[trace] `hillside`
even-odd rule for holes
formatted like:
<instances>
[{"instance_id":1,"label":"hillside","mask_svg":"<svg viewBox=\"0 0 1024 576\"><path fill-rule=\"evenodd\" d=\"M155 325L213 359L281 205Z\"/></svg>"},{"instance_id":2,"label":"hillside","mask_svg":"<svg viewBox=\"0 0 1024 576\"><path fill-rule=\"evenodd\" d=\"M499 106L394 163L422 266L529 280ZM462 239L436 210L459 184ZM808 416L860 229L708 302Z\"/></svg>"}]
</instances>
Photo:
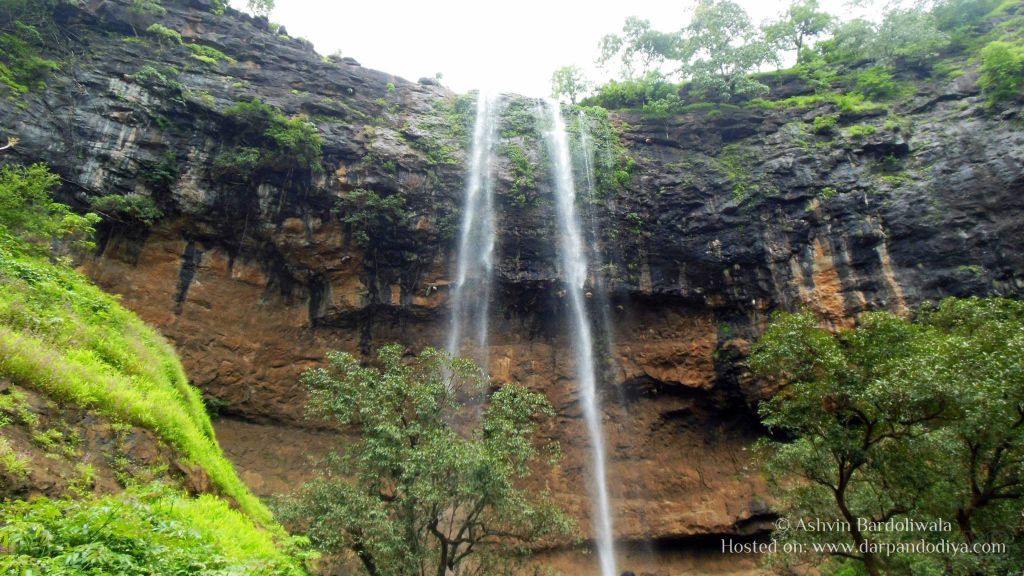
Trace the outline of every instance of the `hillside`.
<instances>
[{"instance_id":1,"label":"hillside","mask_svg":"<svg viewBox=\"0 0 1024 576\"><path fill-rule=\"evenodd\" d=\"M76 217L48 197L58 180L40 164L27 169L5 168L0 173L0 431L0 540L8 553L0 559L2 568L15 571L112 570L122 573L171 573L172 567L205 565L208 569L244 568L252 573L304 573L299 561L278 549L289 539L262 503L242 483L220 449L199 392L191 386L173 349L161 336L67 264L66 258L49 253L46 242L73 230L86 243L94 219ZM106 531L90 528L91 522L110 522L117 519Z\"/></svg>"}]
</instances>

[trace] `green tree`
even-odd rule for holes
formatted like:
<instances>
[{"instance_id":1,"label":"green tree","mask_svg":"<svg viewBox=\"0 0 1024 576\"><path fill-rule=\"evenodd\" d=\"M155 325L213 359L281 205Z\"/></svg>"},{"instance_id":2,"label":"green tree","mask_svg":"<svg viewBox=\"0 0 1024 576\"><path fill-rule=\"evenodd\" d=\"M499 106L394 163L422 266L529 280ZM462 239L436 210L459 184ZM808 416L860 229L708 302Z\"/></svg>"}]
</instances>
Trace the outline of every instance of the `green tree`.
<instances>
[{"instance_id":1,"label":"green tree","mask_svg":"<svg viewBox=\"0 0 1024 576\"><path fill-rule=\"evenodd\" d=\"M65 204L54 202L52 195L61 180L42 163L29 166L5 166L0 169L0 231L12 238L17 238L19 244L34 251L48 252L53 242L62 240L83 248L92 248L93 227L101 220L96 214L90 213L83 215L76 214Z\"/></svg>"},{"instance_id":2,"label":"green tree","mask_svg":"<svg viewBox=\"0 0 1024 576\"><path fill-rule=\"evenodd\" d=\"M870 574L997 574L1019 561L1020 528L1017 522L1024 489L1024 303L1009 300L951 299L934 308L924 308L913 323L888 313L865 314L856 329L833 334L821 329L811 314L783 315L775 320L751 354L750 365L756 372L784 386L778 394L760 406L762 420L779 438L762 442L768 478L780 490L781 512L791 519L838 518L850 524L849 532L798 532L787 536L853 545L835 556L856 560ZM1016 551L1008 555L936 554L924 558L907 555L880 555L869 546L890 542L956 540L966 543L999 541ZM903 517L954 521L955 533L871 531L861 528L860 520L876 522Z\"/></svg>"},{"instance_id":3,"label":"green tree","mask_svg":"<svg viewBox=\"0 0 1024 576\"><path fill-rule=\"evenodd\" d=\"M808 56L803 51L810 41L826 32L831 27L833 19L831 15L820 10L818 0L798 0L790 5L781 19L764 27L764 33L766 41L778 49L795 51L798 63L804 62Z\"/></svg>"},{"instance_id":4,"label":"green tree","mask_svg":"<svg viewBox=\"0 0 1024 576\"><path fill-rule=\"evenodd\" d=\"M582 95L590 89L590 84L587 80L582 70L576 66L566 66L556 70L552 75L552 97L557 98L568 97L571 104L575 105Z\"/></svg>"},{"instance_id":5,"label":"green tree","mask_svg":"<svg viewBox=\"0 0 1024 576\"><path fill-rule=\"evenodd\" d=\"M873 42L876 34L875 25L870 21L860 18L841 22L834 28L832 38L817 43L815 49L821 53L825 60L831 63L849 63L868 58L868 49Z\"/></svg>"},{"instance_id":6,"label":"green tree","mask_svg":"<svg viewBox=\"0 0 1024 576\"><path fill-rule=\"evenodd\" d=\"M319 478L303 486L281 509L283 517L302 526L315 545L327 552L351 551L369 575L496 574L516 545L570 532L570 523L545 495L518 485L528 476L540 450L533 440L541 416L551 416L552 410L544 397L517 385L506 385L486 399L487 381L479 369L467 360L451 360L444 352L428 349L407 362L399 345L381 347L377 358L380 368L362 366L350 353L329 353L329 367L306 371L301 379L310 391L309 415L356 428L356 440L346 443L344 455L333 454Z\"/></svg>"},{"instance_id":7,"label":"green tree","mask_svg":"<svg viewBox=\"0 0 1024 576\"><path fill-rule=\"evenodd\" d=\"M274 0L247 0L248 9L255 15L263 17L268 17L274 8L275 5Z\"/></svg>"},{"instance_id":8,"label":"green tree","mask_svg":"<svg viewBox=\"0 0 1024 576\"><path fill-rule=\"evenodd\" d=\"M725 99L738 95L754 94L766 91L767 87L749 77L749 73L774 57L770 48L758 35L747 14L741 6L731 0L699 0L690 23L683 29L679 54L683 64L681 69L684 74L690 77L695 87L706 94L716 95Z\"/></svg>"},{"instance_id":9,"label":"green tree","mask_svg":"<svg viewBox=\"0 0 1024 576\"><path fill-rule=\"evenodd\" d=\"M986 45L981 52L982 63L979 84L988 97L990 103L1006 100L1019 96L1024 79L1024 56L1020 48L1007 42L999 41L993 41Z\"/></svg>"},{"instance_id":10,"label":"green tree","mask_svg":"<svg viewBox=\"0 0 1024 576\"><path fill-rule=\"evenodd\" d=\"M618 55L621 71L627 79L632 79L637 72L642 76L655 69L667 60L675 59L679 41L678 34L662 32L652 29L650 21L631 16L627 18L623 26L621 35L609 34L602 38L599 45L600 53L598 63L604 66Z\"/></svg>"},{"instance_id":11,"label":"green tree","mask_svg":"<svg viewBox=\"0 0 1024 576\"><path fill-rule=\"evenodd\" d=\"M904 9L898 8L887 12L869 44L869 56L884 63L899 61L914 65L924 65L935 58L948 44L948 35L938 29L934 15L917 7Z\"/></svg>"}]
</instances>

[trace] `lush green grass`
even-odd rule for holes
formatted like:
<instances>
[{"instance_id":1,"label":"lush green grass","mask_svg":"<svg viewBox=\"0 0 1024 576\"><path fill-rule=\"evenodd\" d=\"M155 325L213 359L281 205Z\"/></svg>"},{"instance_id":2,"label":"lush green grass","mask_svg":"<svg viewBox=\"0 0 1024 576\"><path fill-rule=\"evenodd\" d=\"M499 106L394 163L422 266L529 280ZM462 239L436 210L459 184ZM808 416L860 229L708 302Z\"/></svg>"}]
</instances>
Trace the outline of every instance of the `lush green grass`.
<instances>
[{"instance_id":1,"label":"lush green grass","mask_svg":"<svg viewBox=\"0 0 1024 576\"><path fill-rule=\"evenodd\" d=\"M77 272L26 251L6 233L0 239L0 373L22 385L42 391L59 400L95 410L111 418L151 429L187 459L206 470L218 490L237 501L240 507L255 520L268 526L273 524L269 511L246 489L219 448L198 391L190 386L172 347L135 316Z\"/></svg>"},{"instance_id":2,"label":"lush green grass","mask_svg":"<svg viewBox=\"0 0 1024 576\"><path fill-rule=\"evenodd\" d=\"M845 93L831 92L817 93L819 94L796 96L779 100L770 100L758 99L751 101L749 105L766 108L806 108L827 103L834 104L841 112L854 113L874 112L884 110L885 106L865 99L864 95L858 92Z\"/></svg>"},{"instance_id":3,"label":"lush green grass","mask_svg":"<svg viewBox=\"0 0 1024 576\"><path fill-rule=\"evenodd\" d=\"M293 556L279 548L269 533L256 528L244 514L231 509L224 500L211 495L194 498L165 486L154 484L130 489L122 494L86 500L49 500L15 501L0 505L0 515L6 522L0 529L0 544L6 551L0 558L0 572L19 574L113 574L143 576L193 574L225 575L236 574L297 576L305 573Z\"/></svg>"},{"instance_id":4,"label":"lush green grass","mask_svg":"<svg viewBox=\"0 0 1024 576\"><path fill-rule=\"evenodd\" d=\"M130 424L151 430L176 452L181 461L204 469L219 496L206 494L194 500L162 488L155 494L139 492L138 486L125 495L78 502L13 502L0 507L5 523L0 530L0 549L21 551L28 556L4 556L0 561L2 572L61 574L226 574L225 567L233 574L302 573L299 561L274 544L284 545L290 540L265 506L248 491L222 453L198 391L190 386L173 348L155 332L50 250L57 240L65 246L86 246L97 215L80 216L50 198L58 179L43 166L0 168L0 377L39 392L60 403L91 410L119 424ZM30 465L0 441L0 466L9 474L26 477ZM8 413L21 413L16 393L0 403L0 425L6 424ZM61 435L34 429L34 442L52 446ZM206 562L204 570L193 569L192 560ZM228 501L237 503L240 513L229 509Z\"/></svg>"}]
</instances>

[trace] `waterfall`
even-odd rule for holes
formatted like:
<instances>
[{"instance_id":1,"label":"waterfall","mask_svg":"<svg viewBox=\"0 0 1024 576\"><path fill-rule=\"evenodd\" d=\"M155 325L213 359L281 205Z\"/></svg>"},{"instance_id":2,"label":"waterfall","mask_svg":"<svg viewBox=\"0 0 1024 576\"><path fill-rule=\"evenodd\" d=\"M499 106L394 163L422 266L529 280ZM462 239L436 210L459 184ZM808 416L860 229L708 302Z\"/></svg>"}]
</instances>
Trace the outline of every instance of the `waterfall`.
<instances>
[{"instance_id":1,"label":"waterfall","mask_svg":"<svg viewBox=\"0 0 1024 576\"><path fill-rule=\"evenodd\" d=\"M584 243L575 209L575 191L568 138L558 101L549 100L546 107L550 117L550 128L545 134L551 157L556 191L556 206L559 234L558 250L561 256L560 262L572 309L572 322L571 335L582 408L591 444L593 485L592 491L594 526L602 576L616 576L612 525L605 469L604 441L601 427L599 400L597 396L592 331L586 308L584 290L587 274L587 259L584 249Z\"/></svg>"},{"instance_id":2,"label":"waterfall","mask_svg":"<svg viewBox=\"0 0 1024 576\"><path fill-rule=\"evenodd\" d=\"M464 198L457 251L457 266L454 286L451 293L452 310L448 340L446 349L450 354L472 356L486 369L488 356L487 346L489 307L493 278L493 259L495 236L493 159L497 128L497 99L481 91L477 96L476 114ZM466 355L463 345L464 333L472 329L474 351Z\"/></svg>"},{"instance_id":3,"label":"waterfall","mask_svg":"<svg viewBox=\"0 0 1024 576\"><path fill-rule=\"evenodd\" d=\"M598 319L598 332L601 336L603 347L601 356L606 360L601 369L601 374L607 374L616 367L614 359L615 343L612 331L611 308L609 297L608 283L603 266L604 262L598 249L600 238L597 221L592 208L590 212L588 233L595 248L590 266L597 271L594 275L594 304L591 308L599 313ZM587 200L593 203L596 195L594 158L595 154L590 132L590 123L584 111L580 110L577 117L577 127L579 135L579 150L583 165L586 182Z\"/></svg>"}]
</instances>

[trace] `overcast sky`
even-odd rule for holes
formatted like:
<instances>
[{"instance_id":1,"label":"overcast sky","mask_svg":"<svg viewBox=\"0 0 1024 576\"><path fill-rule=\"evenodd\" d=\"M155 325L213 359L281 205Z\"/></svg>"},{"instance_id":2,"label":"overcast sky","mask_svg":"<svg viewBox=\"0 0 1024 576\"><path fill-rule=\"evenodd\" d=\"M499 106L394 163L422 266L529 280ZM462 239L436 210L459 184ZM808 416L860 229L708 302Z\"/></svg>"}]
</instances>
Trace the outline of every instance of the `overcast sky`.
<instances>
[{"instance_id":1,"label":"overcast sky","mask_svg":"<svg viewBox=\"0 0 1024 576\"><path fill-rule=\"evenodd\" d=\"M270 20L284 25L290 35L310 39L321 54L341 53L356 59L363 65L412 80L443 73L443 84L460 93L477 88L545 97L550 90L550 74L560 66L573 64L583 67L594 80L601 74L594 64L601 36L620 31L626 17L633 15L650 20L657 30L679 30L686 22L690 3L670 0L619 0L611 3L603 0L506 0L498 2L455 0L361 0L357 2L323 0L279 0ZM781 13L788 2L772 0L739 0L756 24ZM846 18L852 10L841 0L819 0L828 11ZM244 5L244 0L233 0L233 5Z\"/></svg>"}]
</instances>

